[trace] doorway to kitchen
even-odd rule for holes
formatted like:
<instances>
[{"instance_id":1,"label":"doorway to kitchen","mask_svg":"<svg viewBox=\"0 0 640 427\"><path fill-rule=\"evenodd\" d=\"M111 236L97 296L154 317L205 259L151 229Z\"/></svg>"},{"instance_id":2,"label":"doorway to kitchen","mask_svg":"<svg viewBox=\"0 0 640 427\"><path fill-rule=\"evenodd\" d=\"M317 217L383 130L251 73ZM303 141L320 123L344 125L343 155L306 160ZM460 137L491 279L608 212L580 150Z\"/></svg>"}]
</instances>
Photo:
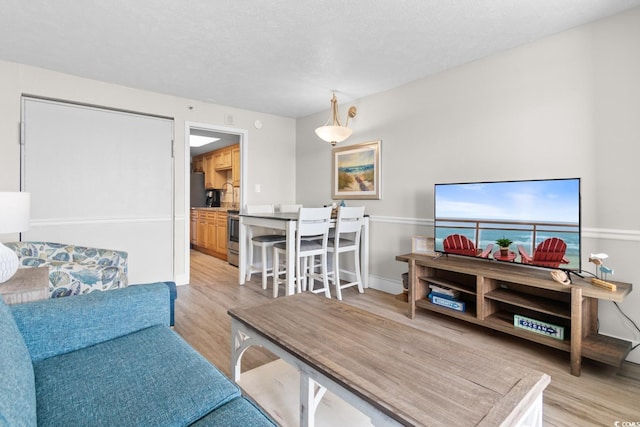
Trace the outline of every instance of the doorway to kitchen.
<instances>
[{"instance_id":1,"label":"doorway to kitchen","mask_svg":"<svg viewBox=\"0 0 640 427\"><path fill-rule=\"evenodd\" d=\"M223 186L226 192L224 201L228 200L229 190L234 204L239 208L245 204L247 176L248 130L227 127L209 124L192 122L185 122L185 199L186 203L185 222L185 268L187 283L189 282L191 268L190 268L191 224L191 209L193 202L190 197L191 189L192 157L238 144L240 149L240 158L239 191L235 191L233 183L224 182ZM191 146L190 139L203 139L205 144L198 147Z\"/></svg>"}]
</instances>

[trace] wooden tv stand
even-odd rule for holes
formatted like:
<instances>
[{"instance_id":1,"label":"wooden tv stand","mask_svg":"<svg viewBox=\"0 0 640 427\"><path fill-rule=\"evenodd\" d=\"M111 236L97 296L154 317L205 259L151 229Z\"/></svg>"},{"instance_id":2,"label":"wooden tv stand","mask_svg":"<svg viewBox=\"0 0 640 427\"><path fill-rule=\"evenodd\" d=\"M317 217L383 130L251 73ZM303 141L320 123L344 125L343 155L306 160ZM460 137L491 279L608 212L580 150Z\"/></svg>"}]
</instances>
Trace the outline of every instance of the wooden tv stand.
<instances>
[{"instance_id":1,"label":"wooden tv stand","mask_svg":"<svg viewBox=\"0 0 640 427\"><path fill-rule=\"evenodd\" d=\"M587 278L583 279L573 275L571 285L563 285L551 279L550 270L503 263L499 261L481 260L451 255L438 258L429 255L407 254L396 256L396 260L409 263L408 316L414 319L417 307L446 315L517 336L538 343L570 352L571 374L580 376L582 357L619 367L631 349L631 342L599 334L597 330L598 300L604 300L620 302L632 291L632 284L616 282L617 290L612 291L592 285ZM428 282L460 291L459 299L465 302L467 309L463 312L433 304L427 297L429 290ZM565 328L564 339L558 339L515 327L513 319L516 314Z\"/></svg>"}]
</instances>

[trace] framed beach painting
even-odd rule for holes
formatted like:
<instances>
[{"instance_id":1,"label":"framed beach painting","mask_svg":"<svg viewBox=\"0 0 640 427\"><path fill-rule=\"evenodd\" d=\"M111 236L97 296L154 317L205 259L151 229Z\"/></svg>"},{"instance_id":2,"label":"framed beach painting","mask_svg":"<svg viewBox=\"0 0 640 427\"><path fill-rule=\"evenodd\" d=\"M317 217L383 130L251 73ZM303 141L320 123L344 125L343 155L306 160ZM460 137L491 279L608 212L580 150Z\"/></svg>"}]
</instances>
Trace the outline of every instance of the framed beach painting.
<instances>
[{"instance_id":1,"label":"framed beach painting","mask_svg":"<svg viewBox=\"0 0 640 427\"><path fill-rule=\"evenodd\" d=\"M372 141L333 149L332 170L332 199L381 199L381 141Z\"/></svg>"}]
</instances>

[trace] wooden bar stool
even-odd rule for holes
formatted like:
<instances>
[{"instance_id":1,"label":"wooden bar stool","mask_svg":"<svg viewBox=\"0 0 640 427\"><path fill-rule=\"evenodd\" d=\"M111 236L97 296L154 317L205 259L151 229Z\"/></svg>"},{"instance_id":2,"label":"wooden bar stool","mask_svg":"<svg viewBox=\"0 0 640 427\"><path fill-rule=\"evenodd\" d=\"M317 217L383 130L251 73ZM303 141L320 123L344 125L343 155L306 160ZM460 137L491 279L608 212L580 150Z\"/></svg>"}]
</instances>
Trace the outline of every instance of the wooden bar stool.
<instances>
[{"instance_id":1,"label":"wooden bar stool","mask_svg":"<svg viewBox=\"0 0 640 427\"><path fill-rule=\"evenodd\" d=\"M364 214L365 206L360 207L339 207L334 237L328 239L328 245L327 249L333 256L333 271L330 273L331 279L336 288L337 299L342 301L342 289L357 285L359 293L363 293L363 290L360 265L360 237L364 219ZM340 254L352 251L356 280L345 284L341 284L340 277L339 258L340 260Z\"/></svg>"},{"instance_id":2,"label":"wooden bar stool","mask_svg":"<svg viewBox=\"0 0 640 427\"><path fill-rule=\"evenodd\" d=\"M331 217L331 207L325 208L300 208L298 216L295 244L295 268L297 292L301 292L307 288L307 279L309 279L309 291L315 293L324 292L327 298L331 297L329 285L327 266L327 253L328 235ZM286 257L287 246L285 242L279 242L273 245L273 296L277 298L279 284L287 282L279 277L286 272L280 269L279 255ZM320 273L315 272L314 261L315 256L320 256ZM314 289L316 280L322 281L323 287L318 289ZM322 236L311 240L305 239L312 236ZM309 258L312 259L309 265Z\"/></svg>"}]
</instances>

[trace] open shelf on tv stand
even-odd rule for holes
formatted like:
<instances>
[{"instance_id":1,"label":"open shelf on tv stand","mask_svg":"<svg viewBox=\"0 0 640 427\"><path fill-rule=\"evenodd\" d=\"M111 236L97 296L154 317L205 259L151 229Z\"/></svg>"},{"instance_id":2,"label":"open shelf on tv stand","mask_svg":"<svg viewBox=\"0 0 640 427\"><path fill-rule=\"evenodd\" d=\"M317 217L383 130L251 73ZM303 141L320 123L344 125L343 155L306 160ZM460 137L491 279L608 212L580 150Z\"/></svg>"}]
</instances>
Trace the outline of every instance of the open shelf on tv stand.
<instances>
[{"instance_id":1,"label":"open shelf on tv stand","mask_svg":"<svg viewBox=\"0 0 640 427\"><path fill-rule=\"evenodd\" d=\"M480 325L545 345L570 352L571 374L580 376L582 357L615 366L621 365L631 348L631 342L599 334L597 330L598 301L603 300L620 302L632 291L632 284L616 282L617 290L612 292L592 285L588 279L573 276L571 285L564 285L552 280L549 269L536 268L493 261L453 256L435 257L431 255L407 254L395 257L397 261L407 262L409 267L408 316L414 319L417 307ZM434 304L428 299L429 283L459 291L459 300L464 301L467 308L464 312ZM560 339L534 332L514 326L514 315L522 316L557 327L564 328L564 338Z\"/></svg>"}]
</instances>

